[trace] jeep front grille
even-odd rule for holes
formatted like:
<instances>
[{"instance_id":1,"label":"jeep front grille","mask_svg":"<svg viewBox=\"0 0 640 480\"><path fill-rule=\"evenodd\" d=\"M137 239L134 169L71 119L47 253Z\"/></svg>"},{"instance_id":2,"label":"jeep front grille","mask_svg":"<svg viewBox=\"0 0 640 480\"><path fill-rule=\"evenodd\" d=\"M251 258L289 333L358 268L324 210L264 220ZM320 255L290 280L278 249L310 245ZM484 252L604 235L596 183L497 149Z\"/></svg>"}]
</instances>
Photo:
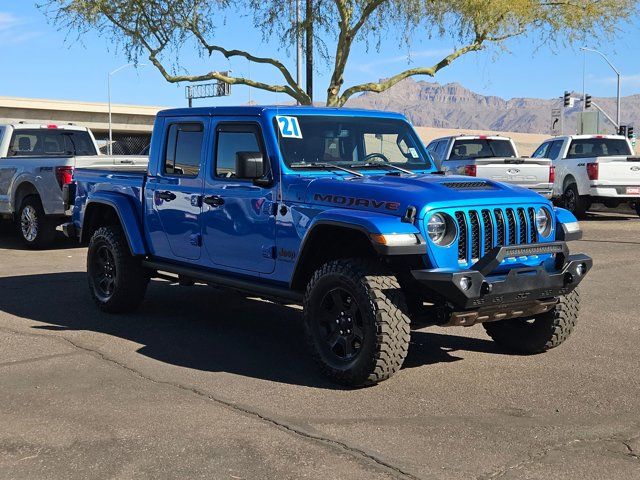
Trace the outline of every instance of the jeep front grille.
<instances>
[{"instance_id":1,"label":"jeep front grille","mask_svg":"<svg viewBox=\"0 0 640 480\"><path fill-rule=\"evenodd\" d=\"M534 243L538 242L538 236L535 224L535 209L531 207L516 207L512 208L503 208L459 211L455 211L455 218L458 228L458 259L460 263L474 262L496 247L506 245L518 245Z\"/></svg>"}]
</instances>

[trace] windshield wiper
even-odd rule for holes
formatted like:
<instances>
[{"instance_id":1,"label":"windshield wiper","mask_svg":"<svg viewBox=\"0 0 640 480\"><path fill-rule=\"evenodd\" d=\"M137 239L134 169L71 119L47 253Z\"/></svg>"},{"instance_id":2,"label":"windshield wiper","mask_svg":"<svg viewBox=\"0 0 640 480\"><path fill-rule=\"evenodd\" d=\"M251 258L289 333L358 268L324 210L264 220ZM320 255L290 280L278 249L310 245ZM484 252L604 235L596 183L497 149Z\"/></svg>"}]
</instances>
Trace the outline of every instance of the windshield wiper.
<instances>
[{"instance_id":1,"label":"windshield wiper","mask_svg":"<svg viewBox=\"0 0 640 480\"><path fill-rule=\"evenodd\" d=\"M414 174L414 172L392 164L384 162L369 162L361 164L352 164L349 166L353 168L362 167L380 167L384 168L388 170L393 170L412 175Z\"/></svg>"},{"instance_id":2,"label":"windshield wiper","mask_svg":"<svg viewBox=\"0 0 640 480\"><path fill-rule=\"evenodd\" d=\"M290 168L314 167L327 169L328 170L338 170L346 172L359 177L365 176L361 173L352 169L329 163L314 162L312 163L294 163L290 164Z\"/></svg>"}]
</instances>

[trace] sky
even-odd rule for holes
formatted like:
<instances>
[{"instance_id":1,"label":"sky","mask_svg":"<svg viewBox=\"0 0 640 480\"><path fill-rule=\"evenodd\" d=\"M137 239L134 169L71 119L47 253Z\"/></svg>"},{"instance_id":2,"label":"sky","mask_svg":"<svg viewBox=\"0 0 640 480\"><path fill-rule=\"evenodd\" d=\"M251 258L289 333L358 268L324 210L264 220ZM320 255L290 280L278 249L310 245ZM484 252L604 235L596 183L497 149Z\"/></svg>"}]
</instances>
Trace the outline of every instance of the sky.
<instances>
[{"instance_id":1,"label":"sky","mask_svg":"<svg viewBox=\"0 0 640 480\"><path fill-rule=\"evenodd\" d=\"M107 100L107 74L128 62L124 53L96 32L89 32L78 39L75 32L60 31L31 0L0 0L0 44L3 48L0 70L0 96L7 96L103 102ZM510 52L498 52L494 49L466 55L438 73L435 79L420 77L414 78L443 83L456 82L478 93L506 98L521 97L551 98L561 96L564 90L582 91L584 54L577 48L540 46L534 35L511 40L506 45ZM428 40L417 37L412 40L411 48L402 47L392 38L384 42L379 50L356 47L345 76L346 85L387 77L410 66L433 64L454 47L452 40ZM185 106L184 84L177 85L166 82L153 66L127 67L112 76L112 102L117 103L169 106ZM622 73L622 95L640 94L640 56L634 48L640 43L640 31L635 20L631 25L621 25L622 30L613 41L597 46ZM278 50L278 40L263 43L259 33L252 30L250 18L227 18L225 25L217 33L218 42L225 47L247 49L256 55L277 56L295 73L293 49ZM242 59L227 60L220 56L200 57L191 45L181 50L181 60L191 73L230 69L236 74L250 75L254 79L276 81L280 78L274 69L261 68ZM615 96L615 74L597 54L586 54L586 91L594 96ZM243 104L250 100L264 104L289 102L288 96L233 85L231 96L219 99L196 100L195 105ZM330 67L323 63L319 63L314 81L316 100L325 99Z\"/></svg>"}]
</instances>

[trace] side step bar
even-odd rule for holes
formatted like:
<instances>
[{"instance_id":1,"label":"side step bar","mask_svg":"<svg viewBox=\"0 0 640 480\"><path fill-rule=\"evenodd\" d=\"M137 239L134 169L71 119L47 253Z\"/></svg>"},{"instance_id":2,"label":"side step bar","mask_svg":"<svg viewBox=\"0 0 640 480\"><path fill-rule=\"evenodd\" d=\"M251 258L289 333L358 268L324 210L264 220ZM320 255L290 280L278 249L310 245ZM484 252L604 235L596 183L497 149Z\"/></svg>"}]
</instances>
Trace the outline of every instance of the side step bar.
<instances>
[{"instance_id":1,"label":"side step bar","mask_svg":"<svg viewBox=\"0 0 640 480\"><path fill-rule=\"evenodd\" d=\"M286 303L301 304L303 297L301 293L293 291L287 288L259 283L252 280L247 280L235 277L231 277L215 273L198 268L153 260L143 260L142 265L151 270L168 272L197 280L216 286L240 291L249 294Z\"/></svg>"}]
</instances>

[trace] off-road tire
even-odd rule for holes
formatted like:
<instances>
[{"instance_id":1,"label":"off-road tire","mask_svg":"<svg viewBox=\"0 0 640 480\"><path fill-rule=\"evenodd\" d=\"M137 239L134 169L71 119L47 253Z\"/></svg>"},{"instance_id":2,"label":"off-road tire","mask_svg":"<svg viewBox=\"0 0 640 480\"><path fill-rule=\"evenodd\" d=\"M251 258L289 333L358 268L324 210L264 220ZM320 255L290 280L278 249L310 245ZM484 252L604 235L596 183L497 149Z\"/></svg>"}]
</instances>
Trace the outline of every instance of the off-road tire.
<instances>
[{"instance_id":1,"label":"off-road tire","mask_svg":"<svg viewBox=\"0 0 640 480\"><path fill-rule=\"evenodd\" d=\"M507 350L523 354L533 354L545 352L563 343L569 336L575 327L578 319L579 307L579 291L576 289L567 295L559 297L557 305L553 309L534 318L528 318L512 319L486 323L483 325L488 335L499 345Z\"/></svg>"},{"instance_id":2,"label":"off-road tire","mask_svg":"<svg viewBox=\"0 0 640 480\"><path fill-rule=\"evenodd\" d=\"M29 195L22 200L15 219L17 231L24 245L31 249L42 249L48 247L53 243L56 233L56 223L46 216L40 198L36 195ZM29 231L28 225L33 225L34 230Z\"/></svg>"},{"instance_id":3,"label":"off-road tire","mask_svg":"<svg viewBox=\"0 0 640 480\"><path fill-rule=\"evenodd\" d=\"M348 386L355 387L375 384L388 378L400 369L407 354L410 340L410 322L404 297L397 279L379 262L362 259L342 259L328 262L316 271L309 282L304 297L304 322L306 338L310 351L324 374L334 382ZM322 311L322 303L334 289L341 290L352 296L357 306L355 314L364 337L355 358L348 359L340 358L329 350L327 340L323 335L323 326L318 312Z\"/></svg>"},{"instance_id":4,"label":"off-road tire","mask_svg":"<svg viewBox=\"0 0 640 480\"><path fill-rule=\"evenodd\" d=\"M570 183L565 188L563 194L563 201L564 207L572 213L579 219L584 219L586 215L586 212L590 205L588 197L579 195L578 189L576 183Z\"/></svg>"},{"instance_id":5,"label":"off-road tire","mask_svg":"<svg viewBox=\"0 0 640 480\"><path fill-rule=\"evenodd\" d=\"M139 307L144 298L150 277L148 272L141 264L141 260L131 254L127 241L120 226L105 226L97 229L90 240L87 257L87 268L89 288L92 298L101 310L111 313L122 313L132 311ZM108 290L103 285L112 280L112 289ZM108 260L109 265L105 266L105 255ZM105 272L109 278L104 280Z\"/></svg>"}]
</instances>

